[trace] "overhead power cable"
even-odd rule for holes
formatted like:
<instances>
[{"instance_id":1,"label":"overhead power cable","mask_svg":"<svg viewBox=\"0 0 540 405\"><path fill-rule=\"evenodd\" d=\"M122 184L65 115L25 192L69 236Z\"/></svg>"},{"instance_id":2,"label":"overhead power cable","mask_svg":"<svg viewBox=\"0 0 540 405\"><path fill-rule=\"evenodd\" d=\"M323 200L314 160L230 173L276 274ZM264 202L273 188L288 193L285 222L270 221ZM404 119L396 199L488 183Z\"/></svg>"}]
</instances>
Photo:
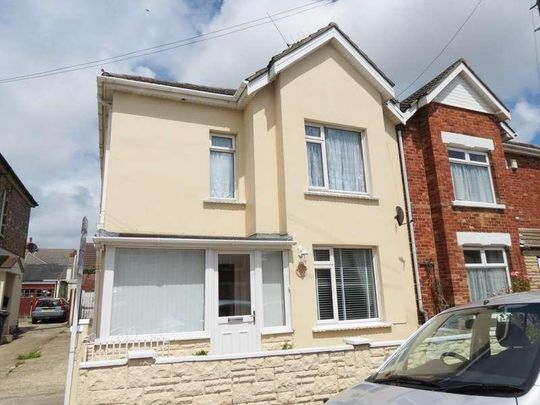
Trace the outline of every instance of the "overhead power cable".
<instances>
[{"instance_id":1,"label":"overhead power cable","mask_svg":"<svg viewBox=\"0 0 540 405\"><path fill-rule=\"evenodd\" d=\"M309 3L282 11L269 15L202 34L150 47L132 51L106 58L56 68L48 70L0 79L0 84L40 78L50 76L96 67L107 65L118 62L147 56L183 47L197 43L219 38L260 26L291 17L332 3L336 0L316 0Z\"/></svg>"},{"instance_id":2,"label":"overhead power cable","mask_svg":"<svg viewBox=\"0 0 540 405\"><path fill-rule=\"evenodd\" d=\"M531 18L533 33L532 31L533 39L533 43L535 50L536 69L537 73L538 84L539 88L538 89L540 95L540 61L538 49L537 32L540 28L535 28L534 8L537 7L540 16L540 1L538 1L530 8L531 12Z\"/></svg>"},{"instance_id":3,"label":"overhead power cable","mask_svg":"<svg viewBox=\"0 0 540 405\"><path fill-rule=\"evenodd\" d=\"M398 97L400 96L418 81L423 75L438 59L446 50L452 43L464 27L472 17L476 11L479 7L483 0L479 0L475 6L464 21L450 39L444 46L436 56L428 64L414 80L404 89L396 96Z\"/></svg>"}]
</instances>

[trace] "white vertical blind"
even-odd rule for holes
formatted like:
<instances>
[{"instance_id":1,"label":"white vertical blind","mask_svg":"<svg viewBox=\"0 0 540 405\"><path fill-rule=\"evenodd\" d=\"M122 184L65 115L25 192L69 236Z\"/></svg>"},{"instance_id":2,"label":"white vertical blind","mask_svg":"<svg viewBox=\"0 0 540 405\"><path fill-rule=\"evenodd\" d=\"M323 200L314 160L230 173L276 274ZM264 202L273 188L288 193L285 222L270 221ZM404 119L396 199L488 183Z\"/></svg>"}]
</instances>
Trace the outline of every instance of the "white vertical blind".
<instances>
[{"instance_id":1,"label":"white vertical blind","mask_svg":"<svg viewBox=\"0 0 540 405\"><path fill-rule=\"evenodd\" d=\"M284 287L282 251L275 251L273 252L262 252L262 269L263 291L264 327L282 326L286 325L285 312Z\"/></svg>"},{"instance_id":2,"label":"white vertical blind","mask_svg":"<svg viewBox=\"0 0 540 405\"><path fill-rule=\"evenodd\" d=\"M375 282L372 253L371 249L334 249L335 273L337 290L338 312L340 322L345 320L366 319L378 317Z\"/></svg>"},{"instance_id":3,"label":"white vertical blind","mask_svg":"<svg viewBox=\"0 0 540 405\"><path fill-rule=\"evenodd\" d=\"M318 320L330 320L334 319L333 302L332 288L331 273L331 269L316 269L315 273L316 277L317 298L318 308Z\"/></svg>"},{"instance_id":4,"label":"white vertical blind","mask_svg":"<svg viewBox=\"0 0 540 405\"><path fill-rule=\"evenodd\" d=\"M116 336L183 332L204 331L204 291L205 263L203 250L132 249L118 248L116 252L112 303L111 326L111 335Z\"/></svg>"},{"instance_id":5,"label":"white vertical blind","mask_svg":"<svg viewBox=\"0 0 540 405\"><path fill-rule=\"evenodd\" d=\"M234 154L229 152L211 151L211 197L220 198L234 198Z\"/></svg>"},{"instance_id":6,"label":"white vertical blind","mask_svg":"<svg viewBox=\"0 0 540 405\"><path fill-rule=\"evenodd\" d=\"M366 192L363 159L361 148L361 138L359 133L355 132L330 128L325 128L326 138L326 148L329 184L330 189L347 191L362 192Z\"/></svg>"}]
</instances>

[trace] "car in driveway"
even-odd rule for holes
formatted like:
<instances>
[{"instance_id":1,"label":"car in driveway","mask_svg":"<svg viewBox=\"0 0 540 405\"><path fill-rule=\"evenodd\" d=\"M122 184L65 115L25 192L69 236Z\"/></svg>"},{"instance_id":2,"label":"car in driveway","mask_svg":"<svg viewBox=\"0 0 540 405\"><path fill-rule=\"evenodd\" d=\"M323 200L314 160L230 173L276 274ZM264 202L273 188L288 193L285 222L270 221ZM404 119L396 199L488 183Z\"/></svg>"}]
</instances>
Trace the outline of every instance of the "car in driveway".
<instances>
[{"instance_id":1,"label":"car in driveway","mask_svg":"<svg viewBox=\"0 0 540 405\"><path fill-rule=\"evenodd\" d=\"M69 306L67 302L64 298L39 298L34 304L31 314L33 325L39 321L50 320L56 320L62 322L68 321L69 313Z\"/></svg>"},{"instance_id":2,"label":"car in driveway","mask_svg":"<svg viewBox=\"0 0 540 405\"><path fill-rule=\"evenodd\" d=\"M446 310L426 323L406 341L365 381L346 390L326 402L327 405L407 404L412 405L428 404L497 405L527 405L540 404L540 291L500 296Z\"/></svg>"}]
</instances>

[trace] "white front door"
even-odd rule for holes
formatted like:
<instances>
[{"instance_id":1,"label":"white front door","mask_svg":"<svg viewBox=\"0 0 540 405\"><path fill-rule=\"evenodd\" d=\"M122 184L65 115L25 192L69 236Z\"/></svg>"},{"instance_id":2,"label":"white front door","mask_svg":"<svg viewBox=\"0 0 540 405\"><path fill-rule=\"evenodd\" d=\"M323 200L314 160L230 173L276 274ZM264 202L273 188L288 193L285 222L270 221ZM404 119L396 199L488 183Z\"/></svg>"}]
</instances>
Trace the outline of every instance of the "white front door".
<instances>
[{"instance_id":1,"label":"white front door","mask_svg":"<svg viewBox=\"0 0 540 405\"><path fill-rule=\"evenodd\" d=\"M254 263L254 255L250 253L216 253L214 271L214 278L215 286L214 291L216 304L214 310L216 323L212 341L212 354L223 354L260 351L260 335L257 328L256 299L256 281Z\"/></svg>"}]
</instances>

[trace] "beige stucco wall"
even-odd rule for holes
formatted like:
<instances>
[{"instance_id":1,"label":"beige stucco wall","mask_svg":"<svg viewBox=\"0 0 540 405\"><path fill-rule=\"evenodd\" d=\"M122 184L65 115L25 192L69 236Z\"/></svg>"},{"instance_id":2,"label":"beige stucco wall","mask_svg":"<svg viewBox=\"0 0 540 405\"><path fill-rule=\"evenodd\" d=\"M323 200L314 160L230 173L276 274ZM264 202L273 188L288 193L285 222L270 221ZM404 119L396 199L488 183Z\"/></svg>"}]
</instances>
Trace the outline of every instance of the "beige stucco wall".
<instances>
[{"instance_id":1,"label":"beige stucco wall","mask_svg":"<svg viewBox=\"0 0 540 405\"><path fill-rule=\"evenodd\" d=\"M393 328L316 333L311 332L316 320L315 286L312 255L308 256L308 271L304 280L295 275L296 262L292 264L291 289L291 304L296 346L338 344L344 335L369 335L374 339L405 338L417 325L413 282L406 226L398 227L394 218L396 206L404 206L395 128L384 117L380 96L333 47L327 46L280 74L278 89L281 109L285 183L287 230L301 246L312 252L312 245L347 246L363 246L375 248L382 307L382 318L395 324ZM379 197L379 201L307 196L303 193L308 190L307 161L304 134L304 120L343 126L365 131L368 151L367 165L373 194Z\"/></svg>"},{"instance_id":2,"label":"beige stucco wall","mask_svg":"<svg viewBox=\"0 0 540 405\"><path fill-rule=\"evenodd\" d=\"M254 233L289 233L297 243L290 255L290 273L292 320L295 348L340 344L344 336L369 335L373 340L403 339L417 327L413 281L406 226L398 227L394 219L395 207L404 205L395 128L384 116L381 96L332 46L327 45L281 73L275 81L257 93L241 111L119 93L114 94L108 175L105 190L105 231L154 234L226 236L248 236ZM361 247L374 247L382 318L394 325L385 328L327 332L312 332L316 322L315 288L312 255L307 260L308 271L304 279L296 275L299 245L311 252L314 245ZM304 195L308 188L307 156L304 132L305 121L312 121L364 131L367 142L367 163L372 194L378 197L378 201ZM203 202L209 195L209 136L212 131L237 135L237 165L238 199L246 205L215 204Z\"/></svg>"},{"instance_id":3,"label":"beige stucco wall","mask_svg":"<svg viewBox=\"0 0 540 405\"><path fill-rule=\"evenodd\" d=\"M107 231L129 233L244 236L246 232L245 221L245 210L243 206L205 204L204 200L209 197L209 160L210 132L234 134L242 138L242 116L241 112L121 93L114 93L108 174L106 190L104 227ZM241 201L245 200L244 176L245 152L237 154L237 170L239 197Z\"/></svg>"}]
</instances>

